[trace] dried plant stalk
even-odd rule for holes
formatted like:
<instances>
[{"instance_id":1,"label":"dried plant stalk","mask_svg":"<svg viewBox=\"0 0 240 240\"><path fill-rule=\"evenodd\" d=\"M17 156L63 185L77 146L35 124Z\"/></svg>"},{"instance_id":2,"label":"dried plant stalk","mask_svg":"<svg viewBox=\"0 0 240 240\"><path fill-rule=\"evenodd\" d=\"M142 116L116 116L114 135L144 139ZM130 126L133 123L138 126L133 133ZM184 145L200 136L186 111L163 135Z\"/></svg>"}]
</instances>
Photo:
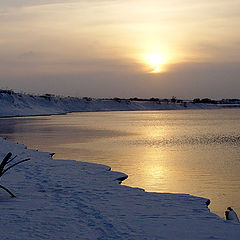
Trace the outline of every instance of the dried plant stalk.
<instances>
[{"instance_id":1,"label":"dried plant stalk","mask_svg":"<svg viewBox=\"0 0 240 240\"><path fill-rule=\"evenodd\" d=\"M9 170L17 165L26 161L30 160L30 158L25 159L18 162L14 163L13 164L9 166L9 164L18 156L13 156L15 157L11 158L12 157L12 153L10 151L4 158L1 163L0 166L0 177L2 177L4 173L5 173ZM5 187L1 185L0 184L0 188L4 189L7 192L12 196L10 197L16 197L10 190Z\"/></svg>"}]
</instances>

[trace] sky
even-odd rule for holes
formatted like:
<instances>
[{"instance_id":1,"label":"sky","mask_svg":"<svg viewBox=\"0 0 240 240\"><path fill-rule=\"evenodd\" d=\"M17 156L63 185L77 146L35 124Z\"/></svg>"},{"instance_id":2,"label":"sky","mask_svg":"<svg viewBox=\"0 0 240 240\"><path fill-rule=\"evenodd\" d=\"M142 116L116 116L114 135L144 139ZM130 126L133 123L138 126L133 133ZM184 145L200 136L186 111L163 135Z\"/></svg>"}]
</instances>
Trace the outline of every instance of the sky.
<instances>
[{"instance_id":1,"label":"sky","mask_svg":"<svg viewBox=\"0 0 240 240\"><path fill-rule=\"evenodd\" d=\"M240 0L167 0L46 0L0 0L0 88L30 93L49 93L61 95L100 97L153 97L202 98L207 97L216 99L227 98L240 98Z\"/></svg>"}]
</instances>

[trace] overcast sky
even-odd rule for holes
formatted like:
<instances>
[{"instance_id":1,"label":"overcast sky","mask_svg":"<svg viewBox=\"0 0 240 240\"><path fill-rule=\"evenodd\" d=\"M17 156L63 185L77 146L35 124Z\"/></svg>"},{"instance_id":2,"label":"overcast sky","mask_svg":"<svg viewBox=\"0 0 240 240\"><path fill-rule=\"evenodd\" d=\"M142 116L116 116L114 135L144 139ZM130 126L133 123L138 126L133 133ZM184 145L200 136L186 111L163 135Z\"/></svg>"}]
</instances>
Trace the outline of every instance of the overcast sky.
<instances>
[{"instance_id":1,"label":"overcast sky","mask_svg":"<svg viewBox=\"0 0 240 240\"><path fill-rule=\"evenodd\" d=\"M240 98L240 0L167 0L51 0L0 0L0 88L6 88L33 93L49 93L78 96L105 97L170 97L175 96L181 98L205 97L216 98Z\"/></svg>"}]
</instances>

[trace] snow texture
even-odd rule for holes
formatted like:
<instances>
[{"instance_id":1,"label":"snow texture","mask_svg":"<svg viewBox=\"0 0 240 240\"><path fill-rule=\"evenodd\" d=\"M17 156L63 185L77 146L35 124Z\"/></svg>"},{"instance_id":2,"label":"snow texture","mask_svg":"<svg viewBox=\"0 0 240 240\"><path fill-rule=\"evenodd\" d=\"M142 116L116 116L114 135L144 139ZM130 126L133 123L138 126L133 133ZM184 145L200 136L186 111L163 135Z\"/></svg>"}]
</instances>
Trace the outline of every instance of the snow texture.
<instances>
[{"instance_id":1,"label":"snow texture","mask_svg":"<svg viewBox=\"0 0 240 240\"><path fill-rule=\"evenodd\" d=\"M11 198L5 191L1 190L0 195L1 214L0 219L0 239L8 240L33 239L106 239L221 239L240 239L240 224L225 221L209 211L206 205L207 199L196 197L186 194L152 193L145 192L144 190L120 185L117 179L127 176L122 173L110 171L109 167L102 165L66 160L52 160L50 154L27 149L24 145L6 141L0 137L0 154L1 160L9 151L18 156L16 160L31 157L30 161L21 164L12 169L2 177L1 184L7 187L14 192L17 198Z\"/></svg>"}]
</instances>

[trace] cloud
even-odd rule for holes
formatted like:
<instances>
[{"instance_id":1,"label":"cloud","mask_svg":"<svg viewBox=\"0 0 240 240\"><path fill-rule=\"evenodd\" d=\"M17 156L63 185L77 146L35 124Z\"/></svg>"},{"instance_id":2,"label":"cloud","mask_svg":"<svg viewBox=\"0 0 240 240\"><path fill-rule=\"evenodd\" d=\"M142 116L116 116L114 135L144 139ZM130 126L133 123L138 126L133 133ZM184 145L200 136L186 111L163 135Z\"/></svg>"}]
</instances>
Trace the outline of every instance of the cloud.
<instances>
[{"instance_id":1,"label":"cloud","mask_svg":"<svg viewBox=\"0 0 240 240\"><path fill-rule=\"evenodd\" d=\"M63 0L19 0L0 0L0 6L3 8L15 8L33 6L48 5L66 3L66 4L73 3L90 3L88 4L95 3L104 3L113 2L117 2L120 0L90 0L92 1L84 0L67 0L69 1Z\"/></svg>"},{"instance_id":2,"label":"cloud","mask_svg":"<svg viewBox=\"0 0 240 240\"><path fill-rule=\"evenodd\" d=\"M34 6L49 4L63 3L67 1L61 0L33 0L35 1L29 0L23 0L19 1L15 0L0 0L0 6L3 7L10 7L15 8L19 7ZM76 2L73 0L71 0L67 2Z\"/></svg>"},{"instance_id":3,"label":"cloud","mask_svg":"<svg viewBox=\"0 0 240 240\"><path fill-rule=\"evenodd\" d=\"M156 96L168 97L173 95L191 97L218 96L229 97L238 95L237 91L240 87L238 76L240 75L238 62L240 62L239 47L240 36L237 29L239 23L237 13L240 4L239 0L216 0L208 1L182 0L180 5L178 0L140 0L121 0L25 0L19 1L15 0L1 1L0 26L1 30L0 49L1 53L0 60L0 81L6 81L5 85L15 89L26 90L33 88L37 91L72 94L76 91L81 95L100 96L132 96L147 97ZM169 58L169 62L186 62L176 65L169 65L169 72L153 75L144 73L140 56L157 51Z\"/></svg>"}]
</instances>

